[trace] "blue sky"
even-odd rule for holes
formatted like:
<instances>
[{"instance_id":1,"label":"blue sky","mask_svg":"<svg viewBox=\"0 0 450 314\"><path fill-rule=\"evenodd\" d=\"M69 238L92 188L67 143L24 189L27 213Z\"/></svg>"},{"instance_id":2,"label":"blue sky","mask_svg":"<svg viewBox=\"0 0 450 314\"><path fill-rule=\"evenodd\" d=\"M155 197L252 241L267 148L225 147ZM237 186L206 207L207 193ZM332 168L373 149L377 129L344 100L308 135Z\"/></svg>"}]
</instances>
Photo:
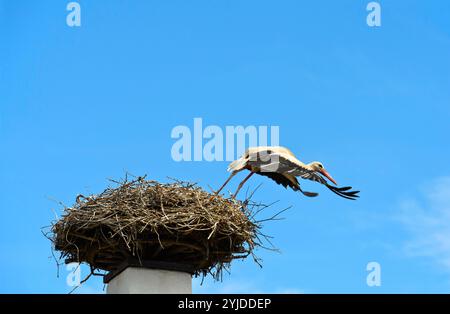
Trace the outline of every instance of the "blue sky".
<instances>
[{"instance_id":1,"label":"blue sky","mask_svg":"<svg viewBox=\"0 0 450 314\"><path fill-rule=\"evenodd\" d=\"M275 125L280 127L280 143L292 149L301 161L321 160L339 183L361 189L361 199L355 202L343 200L310 181L303 184L311 190L320 192L320 198L308 199L259 177L252 178L247 187L253 188L263 183L255 198L267 203L279 200L273 211L292 205L284 220L267 224L264 231L272 236L281 253L258 251L263 263L262 270L250 260L234 262L222 283L194 281L194 292L403 293L448 293L450 288L450 147L448 138L450 131L450 1L382 1L382 27L372 29L366 25L366 1L345 0L341 1L205 1L81 1L81 28L66 26L66 1L4 1L0 2L0 255L0 293L66 293L70 290L65 281L67 272L62 268L58 279L49 244L39 229L47 225L61 209L54 199L71 206L77 193L99 193L107 186L107 178L121 178L125 171L163 181L170 177L197 182L203 187L218 187L226 178L227 162L175 162L171 157L171 130L178 125L192 126L194 117L202 117L204 125ZM381 265L381 287L368 287L366 265L373 260ZM103 286L99 278L93 278L77 292L102 292ZM235 179L229 189L234 189L239 181Z\"/></svg>"}]
</instances>

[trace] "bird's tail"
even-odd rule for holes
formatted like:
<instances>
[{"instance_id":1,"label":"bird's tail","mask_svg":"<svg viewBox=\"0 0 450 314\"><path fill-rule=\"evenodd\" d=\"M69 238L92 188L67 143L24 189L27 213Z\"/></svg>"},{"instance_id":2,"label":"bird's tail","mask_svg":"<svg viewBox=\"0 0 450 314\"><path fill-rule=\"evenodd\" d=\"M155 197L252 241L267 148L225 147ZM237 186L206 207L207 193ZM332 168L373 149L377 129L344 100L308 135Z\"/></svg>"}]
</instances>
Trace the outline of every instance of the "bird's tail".
<instances>
[{"instance_id":1,"label":"bird's tail","mask_svg":"<svg viewBox=\"0 0 450 314\"><path fill-rule=\"evenodd\" d=\"M246 161L245 159L241 157L241 158L238 159L229 164L227 171L231 172L236 171L242 170L245 167Z\"/></svg>"}]
</instances>

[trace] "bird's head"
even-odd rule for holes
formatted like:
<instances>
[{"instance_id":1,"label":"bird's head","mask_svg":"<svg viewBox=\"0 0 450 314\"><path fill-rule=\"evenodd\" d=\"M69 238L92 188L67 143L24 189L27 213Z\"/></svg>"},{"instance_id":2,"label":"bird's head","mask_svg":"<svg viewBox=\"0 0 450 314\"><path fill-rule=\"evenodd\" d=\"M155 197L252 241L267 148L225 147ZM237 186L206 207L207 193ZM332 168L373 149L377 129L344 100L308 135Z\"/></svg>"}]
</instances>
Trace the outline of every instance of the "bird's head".
<instances>
[{"instance_id":1,"label":"bird's head","mask_svg":"<svg viewBox=\"0 0 450 314\"><path fill-rule=\"evenodd\" d=\"M322 163L320 162L314 161L308 165L310 169L323 175L336 185L337 185L336 181L332 178L330 174L326 171Z\"/></svg>"}]
</instances>

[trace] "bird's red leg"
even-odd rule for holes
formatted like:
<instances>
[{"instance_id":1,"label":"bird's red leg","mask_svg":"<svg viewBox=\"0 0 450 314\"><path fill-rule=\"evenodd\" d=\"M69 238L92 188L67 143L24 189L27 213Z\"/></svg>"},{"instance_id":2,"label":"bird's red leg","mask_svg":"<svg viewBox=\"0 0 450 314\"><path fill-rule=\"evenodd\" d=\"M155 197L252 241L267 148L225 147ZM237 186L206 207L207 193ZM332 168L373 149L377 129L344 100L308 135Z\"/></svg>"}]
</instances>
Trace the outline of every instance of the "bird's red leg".
<instances>
[{"instance_id":1,"label":"bird's red leg","mask_svg":"<svg viewBox=\"0 0 450 314\"><path fill-rule=\"evenodd\" d=\"M233 198L236 198L237 195L240 190L245 183L254 173L255 172L250 172L250 174L239 184L238 188L235 193L234 192Z\"/></svg>"},{"instance_id":2,"label":"bird's red leg","mask_svg":"<svg viewBox=\"0 0 450 314\"><path fill-rule=\"evenodd\" d=\"M226 185L236 174L239 171L233 171L229 177L225 182L215 193L215 194L219 194L220 192Z\"/></svg>"}]
</instances>

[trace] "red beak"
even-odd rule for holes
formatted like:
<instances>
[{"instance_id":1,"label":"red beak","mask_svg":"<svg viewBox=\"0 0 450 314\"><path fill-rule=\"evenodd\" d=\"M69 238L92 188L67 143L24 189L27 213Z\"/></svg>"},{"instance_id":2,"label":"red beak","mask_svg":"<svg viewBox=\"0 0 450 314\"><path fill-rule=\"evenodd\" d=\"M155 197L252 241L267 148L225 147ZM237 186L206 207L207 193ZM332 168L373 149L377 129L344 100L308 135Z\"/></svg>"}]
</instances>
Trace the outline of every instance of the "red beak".
<instances>
[{"instance_id":1,"label":"red beak","mask_svg":"<svg viewBox=\"0 0 450 314\"><path fill-rule=\"evenodd\" d=\"M333 183L336 185L338 184L336 182L331 176L325 169L321 169L321 171L319 171Z\"/></svg>"}]
</instances>

